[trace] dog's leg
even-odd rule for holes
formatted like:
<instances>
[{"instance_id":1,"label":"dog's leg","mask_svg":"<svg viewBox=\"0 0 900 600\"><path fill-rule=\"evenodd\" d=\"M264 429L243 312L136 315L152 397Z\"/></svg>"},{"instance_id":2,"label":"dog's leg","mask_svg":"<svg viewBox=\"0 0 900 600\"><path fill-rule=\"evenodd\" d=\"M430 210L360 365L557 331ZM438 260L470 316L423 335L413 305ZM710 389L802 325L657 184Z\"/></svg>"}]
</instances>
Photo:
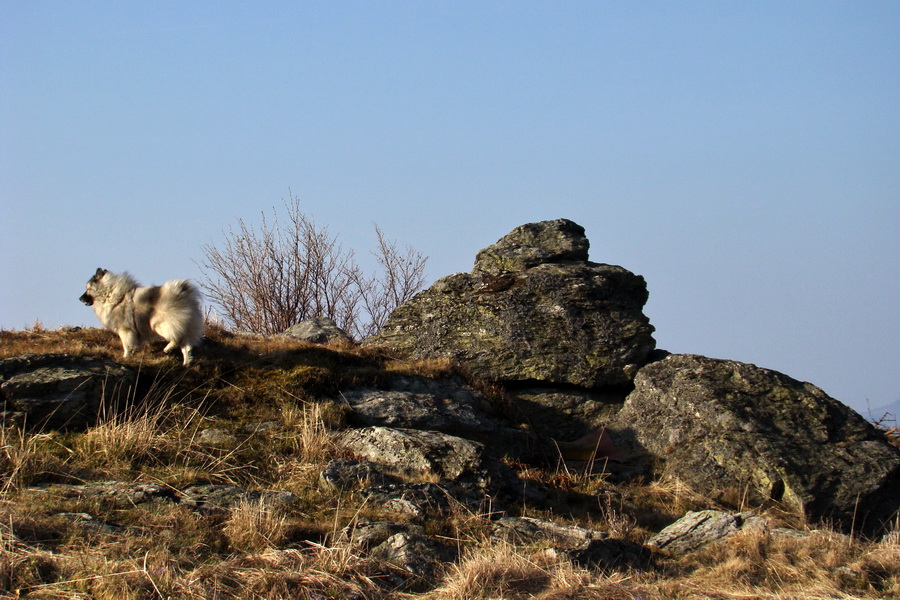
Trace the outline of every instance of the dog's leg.
<instances>
[{"instance_id":1,"label":"dog's leg","mask_svg":"<svg viewBox=\"0 0 900 600\"><path fill-rule=\"evenodd\" d=\"M118 333L123 346L124 353L122 357L126 358L140 347L140 342L139 337L135 332L128 330L120 330Z\"/></svg>"},{"instance_id":2,"label":"dog's leg","mask_svg":"<svg viewBox=\"0 0 900 600\"><path fill-rule=\"evenodd\" d=\"M191 363L193 358L192 353L192 346L188 345L183 345L181 349L183 356L183 365L187 366Z\"/></svg>"}]
</instances>

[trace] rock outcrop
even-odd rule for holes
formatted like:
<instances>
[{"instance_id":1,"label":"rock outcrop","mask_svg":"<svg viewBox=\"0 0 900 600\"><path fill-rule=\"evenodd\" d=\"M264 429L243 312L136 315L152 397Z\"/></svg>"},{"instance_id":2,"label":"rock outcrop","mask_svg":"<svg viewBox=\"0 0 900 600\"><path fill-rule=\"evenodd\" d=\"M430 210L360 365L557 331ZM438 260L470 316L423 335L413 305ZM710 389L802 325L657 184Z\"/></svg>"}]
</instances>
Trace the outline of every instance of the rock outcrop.
<instances>
[{"instance_id":1,"label":"rock outcrop","mask_svg":"<svg viewBox=\"0 0 900 600\"><path fill-rule=\"evenodd\" d=\"M580 390L575 388L530 386L515 389L513 393L521 415L538 435L544 438L551 438L557 442L576 440L601 425L610 422L622 407L627 394L626 390L613 389L603 390Z\"/></svg>"},{"instance_id":2,"label":"rock outcrop","mask_svg":"<svg viewBox=\"0 0 900 600\"><path fill-rule=\"evenodd\" d=\"M342 391L339 400L351 409L348 415L349 421L356 425L427 430L432 430L483 442L496 455L523 455L533 449L535 440L523 431L510 426L487 399L460 380L439 380L416 376L412 377L397 377L383 389L366 388Z\"/></svg>"},{"instance_id":3,"label":"rock outcrop","mask_svg":"<svg viewBox=\"0 0 900 600\"><path fill-rule=\"evenodd\" d=\"M433 587L451 564L488 536L532 555L604 570L654 568L660 555L679 557L740 533L797 537L811 534L771 528L756 508L793 509L813 522L831 523L852 532L883 533L900 511L900 452L860 416L814 386L753 365L692 355L670 355L654 349L653 328L641 311L648 294L643 279L620 267L590 263L584 229L569 220L523 225L477 255L472 273L448 276L394 312L381 334L366 343L387 345L418 357L447 357L461 362L464 369L434 377L388 352L293 344L273 355L235 351L217 363L212 353L176 380L163 400L192 409L199 388L222 410L168 431L185 409L174 410L154 440L139 451L127 451L119 471L136 481L106 481L106 468L46 469L41 465L4 485L10 491L22 485L23 506L54 507L50 515L78 535L130 536L118 548L183 519L202 527L243 520L255 505L286 532L271 541L303 558L306 544L378 565L379 585L406 591ZM87 428L106 402L143 400L133 371L103 359L60 355L30 355L0 361L0 391L5 425L26 423L44 428ZM693 508L730 508L690 512L658 497L657 480L678 479L698 494L685 495ZM244 550L226 533L203 539L204 546L229 557ZM294 334L316 343L330 342L328 322ZM40 436L63 448L95 433ZM602 471L602 485L629 482L624 492L598 488L592 476ZM640 481L653 484L652 498L635 495ZM166 520L144 528L141 518L158 513ZM241 480L259 481L257 490L236 486ZM157 461L173 461L176 468L156 469ZM264 565L273 552L248 558ZM480 385L465 371L498 384ZM29 524L8 527L10 539ZM327 514L327 528L313 522ZM523 516L537 512L554 521Z\"/></svg>"},{"instance_id":4,"label":"rock outcrop","mask_svg":"<svg viewBox=\"0 0 900 600\"><path fill-rule=\"evenodd\" d=\"M582 227L574 222L564 219L527 224L518 227L493 245L481 250L477 254L473 272L486 272L490 273L523 271L544 263L580 263L588 261L589 242Z\"/></svg>"},{"instance_id":5,"label":"rock outcrop","mask_svg":"<svg viewBox=\"0 0 900 600\"><path fill-rule=\"evenodd\" d=\"M110 409L115 402L128 398L136 379L134 372L119 364L98 358L74 356L63 354L46 354L42 355L28 355L0 360L0 399L4 423L18 423L32 429L48 428L81 429L93 423L102 405Z\"/></svg>"},{"instance_id":6,"label":"rock outcrop","mask_svg":"<svg viewBox=\"0 0 900 600\"><path fill-rule=\"evenodd\" d=\"M641 310L648 297L644 279L621 267L587 262L588 241L581 226L566 219L523 225L478 254L473 273L447 276L394 311L380 333L367 343L389 346L417 357L450 357L460 362L474 374L495 381L571 385L589 388L627 385L654 347L653 328Z\"/></svg>"},{"instance_id":7,"label":"rock outcrop","mask_svg":"<svg viewBox=\"0 0 900 600\"><path fill-rule=\"evenodd\" d=\"M776 501L800 511L813 521L831 521L847 530L878 531L887 525L900 508L900 450L888 444L883 436L853 410L826 395L821 389L782 374L748 364L693 355L673 355L642 368L635 380L635 389L609 428L657 458L660 474L684 481L697 492L715 498L732 491L757 503Z\"/></svg>"}]
</instances>

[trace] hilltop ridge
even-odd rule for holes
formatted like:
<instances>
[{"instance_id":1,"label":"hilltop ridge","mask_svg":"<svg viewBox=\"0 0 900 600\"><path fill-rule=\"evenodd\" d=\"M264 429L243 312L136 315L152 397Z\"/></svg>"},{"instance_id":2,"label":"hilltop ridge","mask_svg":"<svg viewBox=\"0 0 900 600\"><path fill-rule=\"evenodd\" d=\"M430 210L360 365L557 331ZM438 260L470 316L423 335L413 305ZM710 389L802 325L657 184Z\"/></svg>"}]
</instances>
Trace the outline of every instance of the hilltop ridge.
<instances>
[{"instance_id":1,"label":"hilltop ridge","mask_svg":"<svg viewBox=\"0 0 900 600\"><path fill-rule=\"evenodd\" d=\"M474 272L443 278L396 311L381 334L358 345L345 339L316 344L285 336L257 336L211 328L193 366L185 369L153 347L122 361L114 334L94 328L0 332L0 392L3 398L0 589L11 596L67 598L635 598L900 598L900 538L897 531L899 443L814 386L750 364L656 350L652 326L642 312L648 284L622 267L590 262L581 226L562 219L524 225L477 254Z\"/></svg>"}]
</instances>

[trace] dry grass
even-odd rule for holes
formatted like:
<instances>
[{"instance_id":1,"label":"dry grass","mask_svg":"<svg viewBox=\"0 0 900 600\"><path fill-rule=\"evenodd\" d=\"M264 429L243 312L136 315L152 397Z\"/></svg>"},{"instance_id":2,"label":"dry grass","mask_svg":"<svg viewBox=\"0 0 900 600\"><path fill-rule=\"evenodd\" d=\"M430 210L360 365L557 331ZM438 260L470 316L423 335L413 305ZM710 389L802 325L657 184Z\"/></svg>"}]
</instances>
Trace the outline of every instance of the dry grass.
<instances>
[{"instance_id":1,"label":"dry grass","mask_svg":"<svg viewBox=\"0 0 900 600\"><path fill-rule=\"evenodd\" d=\"M431 597L452 600L467 600L473 598L529 598L538 592L546 589L552 577L547 567L528 556L509 545L497 543L471 549L465 554L458 563L450 568L444 583L432 593Z\"/></svg>"},{"instance_id":2,"label":"dry grass","mask_svg":"<svg viewBox=\"0 0 900 600\"><path fill-rule=\"evenodd\" d=\"M16 427L1 427L0 432L0 495L5 495L20 489L29 482L40 478L43 474L57 471L61 462L54 452L48 450L57 436L53 433L27 434Z\"/></svg>"},{"instance_id":3,"label":"dry grass","mask_svg":"<svg viewBox=\"0 0 900 600\"><path fill-rule=\"evenodd\" d=\"M78 356L85 355L96 356L113 359L121 356L121 347L117 337L112 332L98 328L63 328L56 330L46 330L38 323L31 329L16 331L0 330L0 359L34 353L47 354L69 354Z\"/></svg>"},{"instance_id":4,"label":"dry grass","mask_svg":"<svg viewBox=\"0 0 900 600\"><path fill-rule=\"evenodd\" d=\"M253 553L277 548L283 545L287 538L287 518L279 507L262 497L258 499L242 501L232 509L224 525L223 531L232 547L237 550Z\"/></svg>"},{"instance_id":5,"label":"dry grass","mask_svg":"<svg viewBox=\"0 0 900 600\"><path fill-rule=\"evenodd\" d=\"M876 598L893 599L900 598L900 546L895 542L862 542L825 529L800 538L775 534L743 534L702 550L679 562L678 569L683 572L660 584L661 591L672 593L675 588L691 590L688 598L701 598L711 590L719 590L725 598Z\"/></svg>"},{"instance_id":6,"label":"dry grass","mask_svg":"<svg viewBox=\"0 0 900 600\"><path fill-rule=\"evenodd\" d=\"M344 346L320 347L285 338L236 335L214 328L195 365L186 370L151 346L123 363L139 372L139 386L104 407L97 424L83 432L27 431L12 427L0 427L0 598L195 599L312 599L357 598L361 600L584 599L900 599L900 531L882 542L851 539L826 530L795 538L771 533L739 535L684 558L659 557L647 570L604 571L575 565L536 548L515 547L490 538L489 505L480 514L460 506L424 524L429 531L458 546L461 557L432 588L414 593L401 585L410 576L357 553L336 532L356 519L386 517L348 493L336 493L318 485L318 475L328 460L340 454L333 433L346 425L346 408L335 393L347 385L371 385L396 375L466 376L449 361L408 361L381 350ZM530 515L607 531L616 537L639 543L689 510L718 506L676 482L613 484L602 469L567 470L562 463L556 467L513 465L523 476L548 486L554 509L543 513L531 507L512 507ZM286 507L266 499L244 501L227 510L203 511L170 500L125 506L33 487L53 482L74 483L104 480L163 484L177 490L195 483L225 483L262 491L291 491L297 502ZM30 353L64 353L120 360L118 339L99 329L49 331L37 327L21 332L0 331L0 358ZM201 433L211 427L235 436L231 445L207 445ZM807 528L797 516L770 511L766 515L774 525ZM505 400L502 388L470 380L499 405ZM256 422L273 425L263 433L245 427ZM68 515L88 513L95 518L87 522Z\"/></svg>"},{"instance_id":7,"label":"dry grass","mask_svg":"<svg viewBox=\"0 0 900 600\"><path fill-rule=\"evenodd\" d=\"M469 549L459 562L450 568L441 586L424 596L429 600L468 600L472 599L523 600L533 598L548 599L634 599L646 593L635 581L634 574L620 573L604 573L579 567L566 560L561 560L539 550L524 550L502 542L487 541L481 545Z\"/></svg>"}]
</instances>

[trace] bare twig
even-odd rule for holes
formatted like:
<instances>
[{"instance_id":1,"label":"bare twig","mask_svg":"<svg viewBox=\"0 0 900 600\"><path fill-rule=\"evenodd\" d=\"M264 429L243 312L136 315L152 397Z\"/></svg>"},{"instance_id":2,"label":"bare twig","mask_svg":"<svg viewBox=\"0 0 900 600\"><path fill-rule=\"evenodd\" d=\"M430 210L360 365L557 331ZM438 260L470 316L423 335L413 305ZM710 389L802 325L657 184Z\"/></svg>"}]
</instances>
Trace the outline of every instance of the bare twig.
<instances>
[{"instance_id":1,"label":"bare twig","mask_svg":"<svg viewBox=\"0 0 900 600\"><path fill-rule=\"evenodd\" d=\"M203 286L209 300L220 308L227 323L237 329L266 334L280 333L300 321L316 317L329 317L355 338L367 337L377 331L395 308L410 298L423 286L426 257L409 247L402 254L376 225L378 249L373 253L381 269L379 274L367 277L358 267L352 250L345 250L328 231L303 214L298 197L291 195L284 204L286 218L281 220L276 212L271 223L264 216L258 230L239 220L236 227L229 230L222 250L210 244L203 247L206 259L201 266L204 272Z\"/></svg>"}]
</instances>

